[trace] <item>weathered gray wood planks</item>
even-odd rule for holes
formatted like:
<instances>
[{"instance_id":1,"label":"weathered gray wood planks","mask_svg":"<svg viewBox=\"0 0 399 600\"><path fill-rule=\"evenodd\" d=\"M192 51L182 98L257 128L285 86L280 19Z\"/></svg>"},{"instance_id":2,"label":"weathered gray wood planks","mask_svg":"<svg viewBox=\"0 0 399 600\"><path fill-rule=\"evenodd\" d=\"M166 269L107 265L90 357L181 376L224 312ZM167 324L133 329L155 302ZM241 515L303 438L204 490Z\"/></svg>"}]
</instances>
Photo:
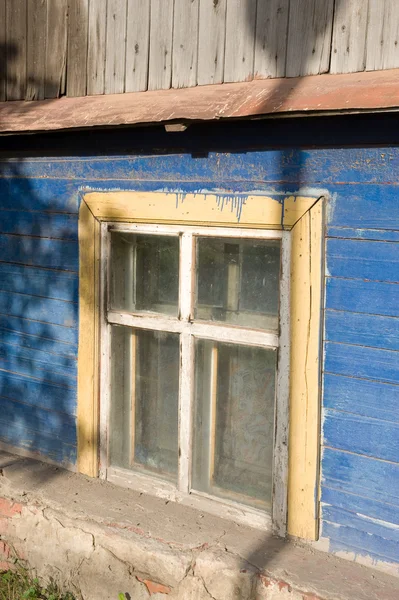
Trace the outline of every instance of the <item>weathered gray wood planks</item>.
<instances>
[{"instance_id":1,"label":"weathered gray wood planks","mask_svg":"<svg viewBox=\"0 0 399 600\"><path fill-rule=\"evenodd\" d=\"M11 100L54 98L62 95L81 96L188 87L199 85L246 81L256 78L294 77L325 73L349 73L399 68L399 0L0 0L0 101Z\"/></svg>"},{"instance_id":2,"label":"weathered gray wood planks","mask_svg":"<svg viewBox=\"0 0 399 600\"><path fill-rule=\"evenodd\" d=\"M167 89L171 87L172 73L172 43L173 21L173 0L151 0L150 33L149 75L148 84L148 89L152 90L159 89Z\"/></svg>"},{"instance_id":3,"label":"weathered gray wood planks","mask_svg":"<svg viewBox=\"0 0 399 600\"><path fill-rule=\"evenodd\" d=\"M289 24L288 28L287 41L286 76L293 77L304 75L310 75L328 72L330 59L331 37L332 23L334 0L290 0Z\"/></svg>"},{"instance_id":4,"label":"weathered gray wood planks","mask_svg":"<svg viewBox=\"0 0 399 600\"><path fill-rule=\"evenodd\" d=\"M244 81L252 79L253 74L255 39L256 0L248 0L245 3L240 0L227 0L226 25L225 60L224 82Z\"/></svg>"},{"instance_id":5,"label":"weathered gray wood planks","mask_svg":"<svg viewBox=\"0 0 399 600\"><path fill-rule=\"evenodd\" d=\"M0 0L0 102L6 101L6 79L7 77L6 60L6 0Z\"/></svg>"},{"instance_id":6,"label":"weathered gray wood planks","mask_svg":"<svg viewBox=\"0 0 399 600\"><path fill-rule=\"evenodd\" d=\"M218 83L222 83L224 74L225 38L225 31L226 9L227 0L200 0L199 25L198 54L198 71L197 80L199 85Z\"/></svg>"},{"instance_id":7,"label":"weathered gray wood planks","mask_svg":"<svg viewBox=\"0 0 399 600\"><path fill-rule=\"evenodd\" d=\"M351 0L351 2L339 2L336 7L334 19L332 51L331 58L331 73L346 73L363 71L365 67L366 41L368 10L368 0Z\"/></svg>"},{"instance_id":8,"label":"weathered gray wood planks","mask_svg":"<svg viewBox=\"0 0 399 600\"><path fill-rule=\"evenodd\" d=\"M95 2L91 1L89 6L88 27L88 46L87 69L87 95L103 94L105 86L105 70L107 19L107 0L96 0Z\"/></svg>"},{"instance_id":9,"label":"weathered gray wood planks","mask_svg":"<svg viewBox=\"0 0 399 600\"><path fill-rule=\"evenodd\" d=\"M258 2L256 24L256 36L254 66L254 71L255 77L285 77L287 45L287 32L289 9L289 0L270 0L267 2Z\"/></svg>"},{"instance_id":10,"label":"weathered gray wood planks","mask_svg":"<svg viewBox=\"0 0 399 600\"><path fill-rule=\"evenodd\" d=\"M399 64L399 2L396 0L369 0L369 15L367 31L366 62L366 70L377 70L393 68Z\"/></svg>"},{"instance_id":11,"label":"weathered gray wood planks","mask_svg":"<svg viewBox=\"0 0 399 600\"><path fill-rule=\"evenodd\" d=\"M46 41L47 33L46 29L47 13L47 0L36 0L36 2L27 2L27 10L27 72L26 91L25 98L28 100L39 100L44 99L45 95L46 48Z\"/></svg>"},{"instance_id":12,"label":"weathered gray wood planks","mask_svg":"<svg viewBox=\"0 0 399 600\"><path fill-rule=\"evenodd\" d=\"M198 36L199 6L199 0L175 0L174 5L173 46L172 75L172 88L190 87L196 85L197 81L197 66Z\"/></svg>"},{"instance_id":13,"label":"weathered gray wood planks","mask_svg":"<svg viewBox=\"0 0 399 600\"><path fill-rule=\"evenodd\" d=\"M26 0L7 0L6 5L6 26L7 44L6 61L7 77L6 90L7 100L17 100L24 99L26 94L27 40L27 9Z\"/></svg>"},{"instance_id":14,"label":"weathered gray wood planks","mask_svg":"<svg viewBox=\"0 0 399 600\"><path fill-rule=\"evenodd\" d=\"M125 87L125 91L130 92L143 91L147 89L148 83L149 40L150 28L150 0L128 0L127 27L126 56Z\"/></svg>"},{"instance_id":15,"label":"weathered gray wood planks","mask_svg":"<svg viewBox=\"0 0 399 600\"><path fill-rule=\"evenodd\" d=\"M88 36L88 0L68 0L68 41L67 64L67 96L82 96L86 94L87 60Z\"/></svg>"},{"instance_id":16,"label":"weathered gray wood planks","mask_svg":"<svg viewBox=\"0 0 399 600\"><path fill-rule=\"evenodd\" d=\"M68 0L49 0L47 7L47 16L46 55L45 98L54 98L65 94L66 76L67 48L67 18ZM60 24L64 24L61 28Z\"/></svg>"},{"instance_id":17,"label":"weathered gray wood planks","mask_svg":"<svg viewBox=\"0 0 399 600\"><path fill-rule=\"evenodd\" d=\"M110 94L124 92L125 71L126 49L126 29L127 7L126 0L108 0L107 9L107 25L106 46L105 69L105 93Z\"/></svg>"}]
</instances>

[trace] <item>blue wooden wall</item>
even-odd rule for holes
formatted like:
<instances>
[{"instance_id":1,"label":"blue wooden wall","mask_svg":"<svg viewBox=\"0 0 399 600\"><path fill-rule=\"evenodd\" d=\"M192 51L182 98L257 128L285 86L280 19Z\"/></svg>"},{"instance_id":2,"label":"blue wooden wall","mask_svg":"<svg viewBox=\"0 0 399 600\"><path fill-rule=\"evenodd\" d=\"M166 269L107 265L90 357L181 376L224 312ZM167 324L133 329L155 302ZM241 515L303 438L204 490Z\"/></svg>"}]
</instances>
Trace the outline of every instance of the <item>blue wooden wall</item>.
<instances>
[{"instance_id":1,"label":"blue wooden wall","mask_svg":"<svg viewBox=\"0 0 399 600\"><path fill-rule=\"evenodd\" d=\"M257 191L291 192L304 187L314 190L327 189L331 195L326 233L326 269L324 349L322 488L322 536L329 538L332 551L345 550L390 562L399 560L399 311L399 200L398 193L399 149L387 148L353 148L260 150L248 152L172 153L163 155L55 157L1 159L0 170L0 441L34 451L67 465L76 462L76 368L78 328L78 260L77 219L80 196L86 190L166 190L181 191L214 190L227 193Z\"/></svg>"}]
</instances>

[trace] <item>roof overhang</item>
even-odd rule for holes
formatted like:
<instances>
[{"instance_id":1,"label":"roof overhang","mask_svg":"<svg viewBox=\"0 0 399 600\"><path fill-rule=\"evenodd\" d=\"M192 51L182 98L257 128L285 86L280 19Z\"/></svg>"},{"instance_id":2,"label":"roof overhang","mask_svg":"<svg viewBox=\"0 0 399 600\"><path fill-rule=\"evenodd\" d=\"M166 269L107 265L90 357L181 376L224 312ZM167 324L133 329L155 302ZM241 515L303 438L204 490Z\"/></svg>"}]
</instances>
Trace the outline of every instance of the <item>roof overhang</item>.
<instances>
[{"instance_id":1,"label":"roof overhang","mask_svg":"<svg viewBox=\"0 0 399 600\"><path fill-rule=\"evenodd\" d=\"M202 86L191 88L96 96L35 101L17 101L0 103L0 133L20 133L98 127L121 126L175 122L206 121L225 119L261 118L269 116L283 116L307 114L317 115L350 112L394 111L399 109L399 69L382 71L335 75L320 75L295 78L256 80L249 82Z\"/></svg>"}]
</instances>

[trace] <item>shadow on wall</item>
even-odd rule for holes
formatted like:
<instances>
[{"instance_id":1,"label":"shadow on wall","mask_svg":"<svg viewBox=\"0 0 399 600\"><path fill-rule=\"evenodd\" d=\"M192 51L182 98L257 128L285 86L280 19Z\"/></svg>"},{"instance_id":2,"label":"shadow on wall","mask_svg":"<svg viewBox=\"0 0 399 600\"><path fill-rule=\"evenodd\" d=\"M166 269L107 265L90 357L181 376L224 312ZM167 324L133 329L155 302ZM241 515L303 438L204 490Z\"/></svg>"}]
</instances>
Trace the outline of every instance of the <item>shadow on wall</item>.
<instances>
[{"instance_id":1,"label":"shadow on wall","mask_svg":"<svg viewBox=\"0 0 399 600\"><path fill-rule=\"evenodd\" d=\"M76 460L76 376L78 297L78 274L77 214L55 213L52 194L41 188L41 181L29 179L23 160L0 161L1 218L0 232L0 439L10 445L37 451L59 463L70 464ZM311 18L307 24L311 32L303 31L302 61L313 61L316 43L331 29L331 20L320 27ZM272 541L270 535L266 535L263 543L246 553L243 568L247 568L247 562L263 570L270 565ZM301 149L292 149L296 159L297 189L306 184L306 166ZM258 0L258 10L267 5L280 15L285 10L287 26L289 22L288 0ZM18 49L15 45L0 48L0 65L17 58ZM286 152L281 151L280 168L280 182L287 181ZM245 0L248 4L248 27L253 31L253 0ZM254 42L268 52L267 40L258 35ZM0 86L4 85L6 69L0 73ZM316 0L315 5L322 5L326 0ZM279 84L277 79L275 91L279 96ZM298 0L290 6L300 8Z\"/></svg>"},{"instance_id":2,"label":"shadow on wall","mask_svg":"<svg viewBox=\"0 0 399 600\"><path fill-rule=\"evenodd\" d=\"M76 373L78 300L77 216L65 213L57 215L50 191L40 180L30 179L22 158L9 159L0 157L0 441L8 445L39 453L59 463L70 465L76 460ZM0 44L0 90L9 90L16 82L14 78L18 75L15 69L20 51L17 44ZM35 77L27 72L26 79L32 90L35 85ZM22 118L28 113L30 104L23 108ZM7 107L9 111L16 110L11 101Z\"/></svg>"},{"instance_id":3,"label":"shadow on wall","mask_svg":"<svg viewBox=\"0 0 399 600\"><path fill-rule=\"evenodd\" d=\"M296 55L286 52L284 72L289 76L296 76L298 72L313 74L329 72L330 68L332 47L332 37L334 14L343 7L345 0L316 0L306 4L299 0L256 0L245 0L247 4L247 31L253 31L254 10L252 5L257 4L255 14L262 17L263 28L257 28L254 43L257 51L264 52L270 65L274 65L275 73L282 67L276 63L282 59L276 51L278 41L270 25L274 21L279 23L280 29L287 32L287 39L291 36L296 36ZM247 569L249 565L254 565L262 572L272 567L278 560L278 556L283 550L270 533L265 533L263 541L245 554L241 569ZM286 150L280 151L279 182L292 181L292 169L295 164L296 186L298 190L307 185L306 168L306 158L302 149L298 147L290 150L291 158L289 166L291 177L287 178ZM272 94L282 106L287 99L286 92L277 79ZM298 79L292 80L291 95L300 83ZM269 46L265 31L271 34L273 45ZM261 588L268 585L260 578L257 585Z\"/></svg>"}]
</instances>

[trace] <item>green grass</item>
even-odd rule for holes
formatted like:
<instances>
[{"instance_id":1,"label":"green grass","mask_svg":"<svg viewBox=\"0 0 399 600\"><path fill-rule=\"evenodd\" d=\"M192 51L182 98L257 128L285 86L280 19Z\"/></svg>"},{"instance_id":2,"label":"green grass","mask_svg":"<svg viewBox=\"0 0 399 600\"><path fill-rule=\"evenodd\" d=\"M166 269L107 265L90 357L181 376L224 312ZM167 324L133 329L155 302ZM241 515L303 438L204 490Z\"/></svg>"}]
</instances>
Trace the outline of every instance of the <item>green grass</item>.
<instances>
[{"instance_id":1,"label":"green grass","mask_svg":"<svg viewBox=\"0 0 399 600\"><path fill-rule=\"evenodd\" d=\"M62 592L55 583L51 581L48 585L41 584L38 579L33 577L28 570L19 565L17 565L15 570L11 570L0 572L0 600L75 600L74 596L69 592Z\"/></svg>"}]
</instances>

